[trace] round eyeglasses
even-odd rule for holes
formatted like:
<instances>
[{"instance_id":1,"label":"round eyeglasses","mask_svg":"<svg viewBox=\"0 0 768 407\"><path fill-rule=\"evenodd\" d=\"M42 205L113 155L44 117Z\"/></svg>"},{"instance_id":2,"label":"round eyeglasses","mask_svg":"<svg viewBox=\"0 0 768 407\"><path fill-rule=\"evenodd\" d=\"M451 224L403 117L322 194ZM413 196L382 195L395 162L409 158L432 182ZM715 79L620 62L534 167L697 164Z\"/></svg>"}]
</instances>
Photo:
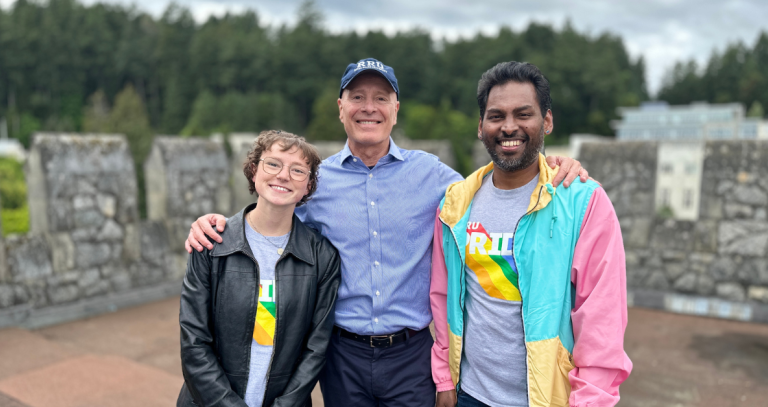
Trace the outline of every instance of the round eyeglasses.
<instances>
[{"instance_id":1,"label":"round eyeglasses","mask_svg":"<svg viewBox=\"0 0 768 407\"><path fill-rule=\"evenodd\" d=\"M263 168L266 173L276 175L280 173L284 165L279 159L269 157L258 160L263 162ZM289 169L290 178L296 181L305 181L309 175L310 170L303 166L299 165L292 165Z\"/></svg>"}]
</instances>

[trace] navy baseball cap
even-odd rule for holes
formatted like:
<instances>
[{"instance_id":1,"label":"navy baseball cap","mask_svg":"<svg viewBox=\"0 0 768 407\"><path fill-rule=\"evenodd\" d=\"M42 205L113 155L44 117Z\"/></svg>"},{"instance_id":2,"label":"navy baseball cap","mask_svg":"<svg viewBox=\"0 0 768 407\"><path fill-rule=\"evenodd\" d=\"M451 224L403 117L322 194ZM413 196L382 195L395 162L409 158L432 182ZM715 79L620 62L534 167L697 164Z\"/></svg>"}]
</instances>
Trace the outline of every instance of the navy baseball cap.
<instances>
[{"instance_id":1,"label":"navy baseball cap","mask_svg":"<svg viewBox=\"0 0 768 407\"><path fill-rule=\"evenodd\" d=\"M394 69L373 58L365 58L356 63L352 63L348 65L342 77L339 98L343 93L343 91L356 76L363 72L370 71L376 72L383 76L390 84L394 90L399 101L399 93L398 82L394 73Z\"/></svg>"}]
</instances>

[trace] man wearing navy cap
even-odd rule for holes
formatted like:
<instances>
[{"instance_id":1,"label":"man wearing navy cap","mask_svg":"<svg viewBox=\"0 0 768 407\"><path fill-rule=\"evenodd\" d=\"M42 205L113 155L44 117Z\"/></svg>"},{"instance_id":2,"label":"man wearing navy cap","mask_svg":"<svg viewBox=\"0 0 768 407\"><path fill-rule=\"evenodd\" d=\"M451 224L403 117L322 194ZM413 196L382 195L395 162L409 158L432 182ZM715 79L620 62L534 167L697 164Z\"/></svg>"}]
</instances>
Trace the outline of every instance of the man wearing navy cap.
<instances>
[{"instance_id":1,"label":"man wearing navy cap","mask_svg":"<svg viewBox=\"0 0 768 407\"><path fill-rule=\"evenodd\" d=\"M389 136L396 123L400 91L393 69L372 57L348 65L341 80L338 115L349 139L342 151L326 159L320 167L320 182L312 200L295 211L300 219L326 236L340 252L342 264L342 279L335 311L335 328L326 355L326 366L320 380L326 407L391 406L434 406L436 388L432 378L430 363L433 340L428 328L432 318L429 299L432 231L437 207L448 185L464 178L432 154L399 148ZM205 234L217 241L222 241L211 225L223 230L225 219L222 215L205 215L194 223L186 244L188 251L212 246ZM587 175L576 161L555 158L550 161L552 168L556 163L565 169L554 183L559 184L568 172L567 185L581 173L584 182Z\"/></svg>"}]
</instances>

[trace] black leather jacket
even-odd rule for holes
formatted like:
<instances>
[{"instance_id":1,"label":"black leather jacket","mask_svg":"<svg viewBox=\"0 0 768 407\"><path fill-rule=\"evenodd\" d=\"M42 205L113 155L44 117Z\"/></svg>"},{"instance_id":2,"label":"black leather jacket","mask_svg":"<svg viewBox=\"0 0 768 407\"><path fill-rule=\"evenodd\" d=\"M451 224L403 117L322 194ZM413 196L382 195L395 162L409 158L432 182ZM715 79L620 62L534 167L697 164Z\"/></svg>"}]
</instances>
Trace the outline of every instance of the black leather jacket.
<instances>
[{"instance_id":1,"label":"black leather jacket","mask_svg":"<svg viewBox=\"0 0 768 407\"><path fill-rule=\"evenodd\" d=\"M243 400L248 378L251 346L258 300L259 269L245 236L244 214L256 207L252 204L230 219L222 235L223 242L201 252L193 251L189 259L180 300L181 362L184 381L176 406L247 406ZM276 323L272 361L268 371L263 406L311 406L310 394L325 363L325 355L334 322L334 310L340 279L340 259L337 251L327 239L305 225L294 215L291 233L286 247L275 268L276 300Z\"/></svg>"}]
</instances>

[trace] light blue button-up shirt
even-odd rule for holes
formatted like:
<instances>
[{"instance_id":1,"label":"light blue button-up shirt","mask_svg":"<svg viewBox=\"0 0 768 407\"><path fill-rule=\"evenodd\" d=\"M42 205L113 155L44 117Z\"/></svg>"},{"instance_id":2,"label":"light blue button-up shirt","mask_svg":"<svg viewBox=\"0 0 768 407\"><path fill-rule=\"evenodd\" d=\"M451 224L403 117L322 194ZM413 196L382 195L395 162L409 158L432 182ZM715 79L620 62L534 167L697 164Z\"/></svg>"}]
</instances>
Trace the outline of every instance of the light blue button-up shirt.
<instances>
[{"instance_id":1,"label":"light blue button-up shirt","mask_svg":"<svg viewBox=\"0 0 768 407\"><path fill-rule=\"evenodd\" d=\"M422 151L400 149L390 138L389 152L370 170L360 158L353 156L348 145L340 152L324 160L320 168L318 189L306 205L296 208L296 213L300 219L326 236L340 252L342 281L339 288L335 314L337 326L362 335L376 335L393 333L404 328L419 329L427 327L432 319L429 297L431 247L436 210L448 185L463 179L461 175L443 163L435 156Z\"/></svg>"}]
</instances>

